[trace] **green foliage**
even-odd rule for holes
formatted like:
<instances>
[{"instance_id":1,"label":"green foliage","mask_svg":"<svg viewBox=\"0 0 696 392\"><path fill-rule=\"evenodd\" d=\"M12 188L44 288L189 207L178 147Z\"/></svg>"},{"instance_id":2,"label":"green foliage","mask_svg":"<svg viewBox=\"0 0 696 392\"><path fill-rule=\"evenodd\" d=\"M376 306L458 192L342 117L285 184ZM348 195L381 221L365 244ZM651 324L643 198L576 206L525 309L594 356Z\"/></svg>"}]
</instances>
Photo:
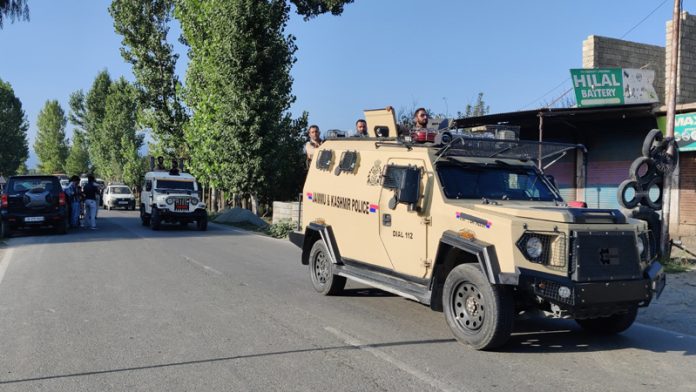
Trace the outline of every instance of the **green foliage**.
<instances>
[{"instance_id":1,"label":"green foliage","mask_svg":"<svg viewBox=\"0 0 696 392\"><path fill-rule=\"evenodd\" d=\"M136 81L137 95L141 110L140 119L144 126L151 129L157 144L156 149L166 154L185 155L185 149L183 134L183 127L188 119L187 115L178 95L181 85L175 72L175 67L178 55L174 54L172 45L167 42L168 26L174 6L175 0L113 0L109 10L114 20L114 29L123 37L121 51L122 57L132 65Z\"/></svg>"},{"instance_id":2,"label":"green foliage","mask_svg":"<svg viewBox=\"0 0 696 392\"><path fill-rule=\"evenodd\" d=\"M483 99L484 92L479 92L477 96L476 102L473 104L467 104L465 108L464 112L458 112L457 115L458 118L483 116L490 112L490 106L486 105Z\"/></svg>"},{"instance_id":3,"label":"green foliage","mask_svg":"<svg viewBox=\"0 0 696 392\"><path fill-rule=\"evenodd\" d=\"M28 146L27 137L28 123L20 100L16 97L10 84L0 79L0 175L6 176L15 174L28 157Z\"/></svg>"},{"instance_id":4,"label":"green foliage","mask_svg":"<svg viewBox=\"0 0 696 392\"><path fill-rule=\"evenodd\" d=\"M135 139L131 138L127 135L123 135L122 139L124 164L122 178L125 183L135 189L142 183L145 174L148 168L147 160L139 155L138 151L140 147L138 143L142 144L142 140L139 135Z\"/></svg>"},{"instance_id":5,"label":"green foliage","mask_svg":"<svg viewBox=\"0 0 696 392\"><path fill-rule=\"evenodd\" d=\"M96 172L101 174L101 170L109 165L110 161L110 141L104 133L102 126L106 110L106 102L112 82L107 70L99 72L95 78L91 88L85 96L81 91L72 94L70 100L71 109L74 117L80 121L73 122L74 124L81 123L85 132L90 160ZM71 114L71 123L73 117Z\"/></svg>"},{"instance_id":6,"label":"green foliage","mask_svg":"<svg viewBox=\"0 0 696 392\"><path fill-rule=\"evenodd\" d=\"M27 21L29 20L29 10L25 0L0 0L0 28L4 27L3 26L4 18L9 18L12 22L23 19Z\"/></svg>"},{"instance_id":7,"label":"green foliage","mask_svg":"<svg viewBox=\"0 0 696 392\"><path fill-rule=\"evenodd\" d=\"M306 20L321 14L328 12L330 12L334 15L342 14L344 5L354 2L351 0L289 0L297 7L297 13L304 16Z\"/></svg>"},{"instance_id":8,"label":"green foliage","mask_svg":"<svg viewBox=\"0 0 696 392\"><path fill-rule=\"evenodd\" d=\"M186 77L186 102L195 114L185 129L185 137L191 149L190 169L201 180L215 187L238 193L258 196L260 201L267 201L273 196L268 184L281 180L280 166L296 180L303 175L300 164L293 166L301 152L302 138L299 130L302 120L293 122L286 113L294 99L291 93L292 79L289 74L296 49L293 36L285 35L289 9L285 1L234 0L222 2L203 2L196 0L183 0L177 4L176 15L181 22L184 38L190 47L189 54L190 61Z\"/></svg>"},{"instance_id":9,"label":"green foliage","mask_svg":"<svg viewBox=\"0 0 696 392\"><path fill-rule=\"evenodd\" d=\"M90 171L89 160L89 152L88 154L86 139L84 133L78 129L74 129L72 142L65 166L65 173L69 175L79 175L83 173L87 173Z\"/></svg>"},{"instance_id":10,"label":"green foliage","mask_svg":"<svg viewBox=\"0 0 696 392\"><path fill-rule=\"evenodd\" d=\"M276 238L283 238L287 237L289 233L296 229L296 225L289 220L282 220L277 223L269 225L265 230L266 234Z\"/></svg>"},{"instance_id":11,"label":"green foliage","mask_svg":"<svg viewBox=\"0 0 696 392\"><path fill-rule=\"evenodd\" d=\"M111 85L106 100L104 116L100 132L102 146L101 150L105 152L106 161L102 161L98 167L100 175L109 181L122 180L126 163L133 158L133 150L137 157L137 151L143 143L143 136L136 133L136 89L122 77Z\"/></svg>"},{"instance_id":12,"label":"green foliage","mask_svg":"<svg viewBox=\"0 0 696 392\"><path fill-rule=\"evenodd\" d=\"M37 124L38 131L34 147L35 152L39 160L39 170L43 173L56 173L63 172L68 154L68 150L65 133L65 128L67 121L65 113L57 100L48 100L38 115Z\"/></svg>"}]
</instances>

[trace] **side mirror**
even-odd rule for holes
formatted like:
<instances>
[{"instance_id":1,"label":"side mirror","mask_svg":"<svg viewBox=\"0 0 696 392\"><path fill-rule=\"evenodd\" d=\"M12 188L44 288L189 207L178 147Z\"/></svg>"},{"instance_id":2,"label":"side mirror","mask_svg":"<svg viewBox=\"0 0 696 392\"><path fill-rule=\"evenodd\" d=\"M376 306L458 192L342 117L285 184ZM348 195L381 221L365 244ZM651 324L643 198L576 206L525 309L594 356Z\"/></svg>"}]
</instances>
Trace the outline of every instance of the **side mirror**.
<instances>
[{"instance_id":1,"label":"side mirror","mask_svg":"<svg viewBox=\"0 0 696 392\"><path fill-rule=\"evenodd\" d=\"M421 170L416 167L410 167L405 170L401 179L396 196L399 203L404 203L409 205L409 210L416 205L419 199L420 194Z\"/></svg>"}]
</instances>

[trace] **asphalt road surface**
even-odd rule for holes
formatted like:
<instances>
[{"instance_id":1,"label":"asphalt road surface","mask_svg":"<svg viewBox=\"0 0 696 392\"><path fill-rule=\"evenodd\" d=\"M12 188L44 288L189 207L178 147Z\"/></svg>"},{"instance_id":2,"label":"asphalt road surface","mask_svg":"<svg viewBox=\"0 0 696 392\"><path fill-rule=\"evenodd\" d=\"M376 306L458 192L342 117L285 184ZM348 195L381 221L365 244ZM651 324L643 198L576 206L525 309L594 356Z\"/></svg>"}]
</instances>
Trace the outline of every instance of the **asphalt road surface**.
<instances>
[{"instance_id":1,"label":"asphalt road surface","mask_svg":"<svg viewBox=\"0 0 696 392\"><path fill-rule=\"evenodd\" d=\"M81 230L64 235L32 234L11 237L0 256L0 391L536 391L696 391L696 337L637 324L622 335L604 338L586 334L569 321L532 320L518 323L509 344L496 352L477 352L454 340L441 314L412 301L350 283L344 296L324 297L312 291L307 269L299 263L300 250L287 242L212 224L206 233L172 226L156 232L141 226L136 211L101 211L98 220L99 231Z\"/></svg>"}]
</instances>

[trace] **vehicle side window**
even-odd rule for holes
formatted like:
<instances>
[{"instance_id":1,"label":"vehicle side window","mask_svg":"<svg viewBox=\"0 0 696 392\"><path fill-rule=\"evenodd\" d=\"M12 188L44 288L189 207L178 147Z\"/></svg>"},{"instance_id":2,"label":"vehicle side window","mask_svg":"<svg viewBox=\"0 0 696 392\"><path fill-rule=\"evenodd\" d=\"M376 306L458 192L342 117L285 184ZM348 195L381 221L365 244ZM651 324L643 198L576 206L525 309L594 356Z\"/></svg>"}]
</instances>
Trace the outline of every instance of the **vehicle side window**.
<instances>
[{"instance_id":1,"label":"vehicle side window","mask_svg":"<svg viewBox=\"0 0 696 392\"><path fill-rule=\"evenodd\" d=\"M152 182L151 180L147 180L145 184L145 190L149 192L150 191L152 190Z\"/></svg>"},{"instance_id":2,"label":"vehicle side window","mask_svg":"<svg viewBox=\"0 0 696 392\"><path fill-rule=\"evenodd\" d=\"M385 170L383 177L382 187L389 189L397 189L401 182L402 177L408 168L407 166L388 165Z\"/></svg>"}]
</instances>

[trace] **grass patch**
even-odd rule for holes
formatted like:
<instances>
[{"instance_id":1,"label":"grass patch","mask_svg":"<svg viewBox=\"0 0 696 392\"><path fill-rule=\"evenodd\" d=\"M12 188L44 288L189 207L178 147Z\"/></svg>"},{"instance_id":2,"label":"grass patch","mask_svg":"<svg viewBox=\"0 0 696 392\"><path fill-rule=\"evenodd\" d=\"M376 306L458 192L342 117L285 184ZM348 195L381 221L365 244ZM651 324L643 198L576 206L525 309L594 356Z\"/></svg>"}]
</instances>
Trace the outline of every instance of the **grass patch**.
<instances>
[{"instance_id":1,"label":"grass patch","mask_svg":"<svg viewBox=\"0 0 696 392\"><path fill-rule=\"evenodd\" d=\"M695 268L690 260L685 258L670 258L672 259L662 261L663 267L666 273L681 273L690 271Z\"/></svg>"},{"instance_id":2,"label":"grass patch","mask_svg":"<svg viewBox=\"0 0 696 392\"><path fill-rule=\"evenodd\" d=\"M259 227L249 222L215 222L213 223L234 227L264 235L270 236L276 238L286 238L290 232L294 230L296 225L292 224L289 220L284 220L275 224L271 224L268 218L261 218L269 224L264 228ZM218 217L221 213L209 213L208 216L209 221L213 222L216 217Z\"/></svg>"}]
</instances>

